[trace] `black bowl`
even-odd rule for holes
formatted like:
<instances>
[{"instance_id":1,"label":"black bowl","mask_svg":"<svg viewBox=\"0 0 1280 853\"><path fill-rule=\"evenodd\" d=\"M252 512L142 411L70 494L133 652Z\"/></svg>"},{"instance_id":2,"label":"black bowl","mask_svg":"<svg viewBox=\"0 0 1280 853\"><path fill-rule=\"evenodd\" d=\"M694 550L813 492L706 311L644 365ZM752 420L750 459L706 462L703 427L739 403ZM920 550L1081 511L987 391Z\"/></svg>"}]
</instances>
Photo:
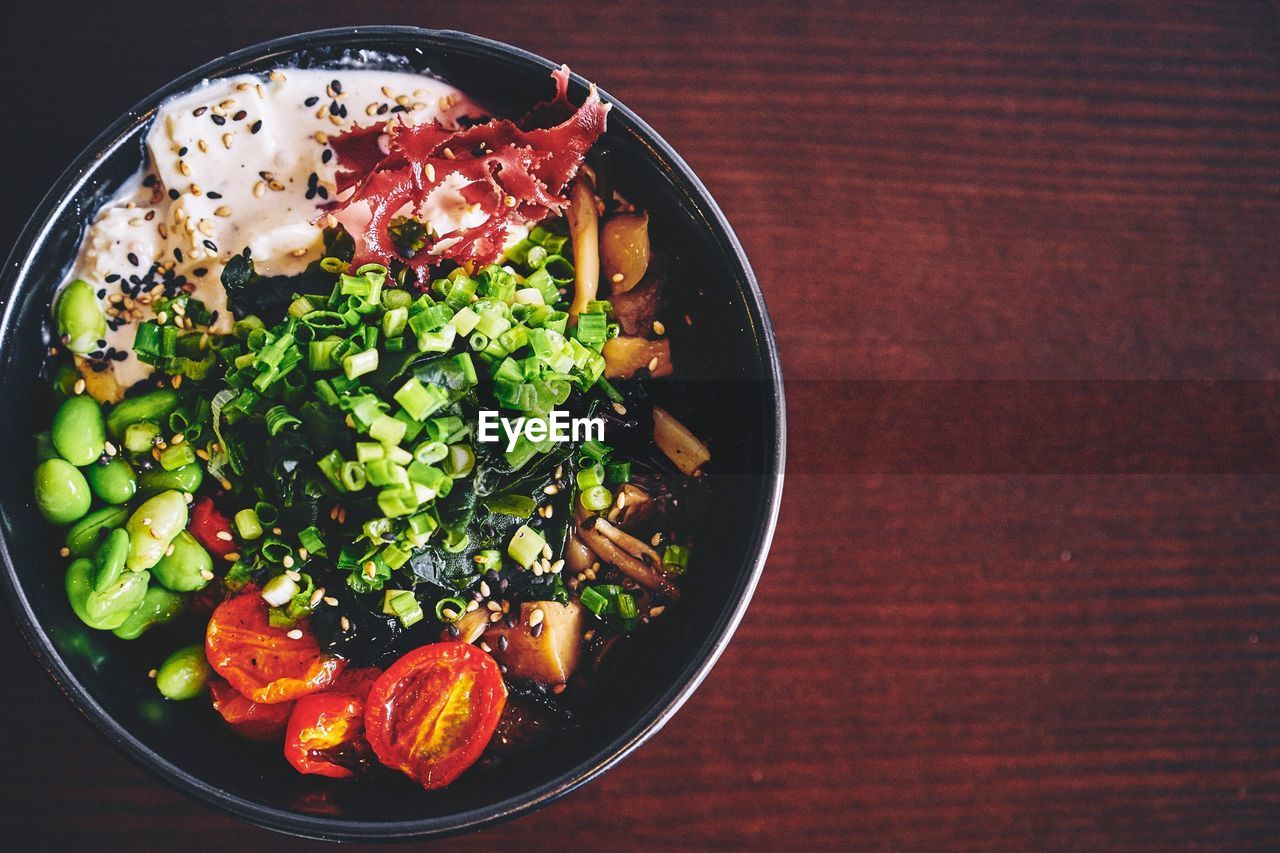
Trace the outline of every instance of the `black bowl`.
<instances>
[{"instance_id":1,"label":"black bowl","mask_svg":"<svg viewBox=\"0 0 1280 853\"><path fill-rule=\"evenodd\" d=\"M147 638L130 643L84 628L68 607L55 550L60 538L41 521L32 504L29 472L35 467L32 434L48 424L39 373L50 301L93 212L142 163L144 131L159 102L205 79L296 64L324 65L346 51L376 51L394 55L457 86L500 113L518 114L551 91L551 62L521 50L467 34L402 27L321 30L260 44L198 68L142 101L102 134L60 178L27 224L3 271L0 330L0 448L5 469L16 474L0 486L4 582L13 610L31 646L62 689L98 729L136 761L183 790L263 827L324 839L411 838L457 832L508 818L549 802L608 769L661 727L696 688L730 639L762 571L780 500L784 454L784 405L778 354L763 299L747 259L720 210L689 167L653 130L615 99L601 147L620 190L652 213L655 242L680 258L676 316L687 312L693 324L673 323L670 333L682 381L664 386L669 402L714 449L712 488L696 559L682 604L619 650L583 728L493 766L475 768L446 790L428 793L391 774L353 785L295 774L275 748L247 742L226 730L204 702L171 703L160 699L145 672L164 656L165 646ZM586 83L575 76L570 93L576 103L586 96Z\"/></svg>"}]
</instances>

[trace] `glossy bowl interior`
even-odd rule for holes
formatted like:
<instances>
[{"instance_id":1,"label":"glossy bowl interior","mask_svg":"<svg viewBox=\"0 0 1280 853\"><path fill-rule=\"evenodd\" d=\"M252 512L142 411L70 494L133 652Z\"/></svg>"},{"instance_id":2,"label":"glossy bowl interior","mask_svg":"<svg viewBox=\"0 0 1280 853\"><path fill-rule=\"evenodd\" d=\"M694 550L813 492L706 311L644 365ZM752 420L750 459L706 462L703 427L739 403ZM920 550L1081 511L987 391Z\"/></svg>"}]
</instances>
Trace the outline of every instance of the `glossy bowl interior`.
<instances>
[{"instance_id":1,"label":"glossy bowl interior","mask_svg":"<svg viewBox=\"0 0 1280 853\"><path fill-rule=\"evenodd\" d=\"M32 434L48 425L47 393L38 380L49 303L94 211L143 161L143 136L158 103L204 79L298 64L327 65L353 50L388 53L451 83L500 113L518 114L551 91L550 62L514 48L460 33L389 27L317 31L252 47L198 69L141 102L92 144L51 190L20 237L0 280L0 412L0 455L10 476L0 486L0 528L5 584L16 616L33 648L65 692L101 731L126 753L179 788L257 824L292 833L332 839L404 838L460 831L535 808L603 771L659 728L701 681L736 627L764 563L780 497L784 451L784 411L777 355L764 304L746 258L715 203L681 159L644 123L615 100L602 146L623 193L651 212L655 245L670 249L680 259L673 298L694 323L670 329L681 378L671 403L714 450L715 487L683 603L618 651L583 729L489 768L475 768L445 791L425 792L390 773L356 785L297 775L274 747L246 742L225 729L206 702L171 703L160 699L146 673L167 650L148 638L128 643L84 627L67 607L56 550L61 536L42 523L31 502L29 471L35 466ZM585 83L575 77L570 94L576 103L586 95Z\"/></svg>"}]
</instances>

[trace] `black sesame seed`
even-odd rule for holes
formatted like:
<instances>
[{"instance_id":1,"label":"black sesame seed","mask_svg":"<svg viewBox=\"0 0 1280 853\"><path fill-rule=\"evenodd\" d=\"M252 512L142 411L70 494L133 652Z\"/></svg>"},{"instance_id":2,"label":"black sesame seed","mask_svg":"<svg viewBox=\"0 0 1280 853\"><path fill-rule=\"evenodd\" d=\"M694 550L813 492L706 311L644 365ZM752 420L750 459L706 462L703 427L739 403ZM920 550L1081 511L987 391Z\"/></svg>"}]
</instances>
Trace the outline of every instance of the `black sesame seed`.
<instances>
[{"instance_id":1,"label":"black sesame seed","mask_svg":"<svg viewBox=\"0 0 1280 853\"><path fill-rule=\"evenodd\" d=\"M309 187L306 191L304 196L306 200L310 200L314 198L316 194L316 187Z\"/></svg>"},{"instance_id":2,"label":"black sesame seed","mask_svg":"<svg viewBox=\"0 0 1280 853\"><path fill-rule=\"evenodd\" d=\"M175 246L173 252L175 259L179 262L183 262L183 254L181 249Z\"/></svg>"},{"instance_id":3,"label":"black sesame seed","mask_svg":"<svg viewBox=\"0 0 1280 853\"><path fill-rule=\"evenodd\" d=\"M498 638L498 650L505 652L509 646L509 642L506 636L503 635Z\"/></svg>"},{"instance_id":4,"label":"black sesame seed","mask_svg":"<svg viewBox=\"0 0 1280 853\"><path fill-rule=\"evenodd\" d=\"M251 257L251 248L247 246L243 250L242 255L247 259Z\"/></svg>"},{"instance_id":5,"label":"black sesame seed","mask_svg":"<svg viewBox=\"0 0 1280 853\"><path fill-rule=\"evenodd\" d=\"M389 104L384 103L378 107L377 114L379 115L383 115L387 113L389 109Z\"/></svg>"},{"instance_id":6,"label":"black sesame seed","mask_svg":"<svg viewBox=\"0 0 1280 853\"><path fill-rule=\"evenodd\" d=\"M221 193L214 191L210 191L206 193L208 198L216 200L220 199L223 197Z\"/></svg>"},{"instance_id":7,"label":"black sesame seed","mask_svg":"<svg viewBox=\"0 0 1280 853\"><path fill-rule=\"evenodd\" d=\"M193 116L198 117L204 114L208 110L207 106L201 106L193 111Z\"/></svg>"},{"instance_id":8,"label":"black sesame seed","mask_svg":"<svg viewBox=\"0 0 1280 853\"><path fill-rule=\"evenodd\" d=\"M211 324L215 323L218 319L220 315L220 311L215 310L210 313L209 319L209 323Z\"/></svg>"},{"instance_id":9,"label":"black sesame seed","mask_svg":"<svg viewBox=\"0 0 1280 853\"><path fill-rule=\"evenodd\" d=\"M327 147L322 153L321 158L323 163L327 163L331 160L333 151Z\"/></svg>"},{"instance_id":10,"label":"black sesame seed","mask_svg":"<svg viewBox=\"0 0 1280 853\"><path fill-rule=\"evenodd\" d=\"M507 579L503 578L504 579L499 580L498 585L499 592L505 593L508 589L509 583Z\"/></svg>"},{"instance_id":11,"label":"black sesame seed","mask_svg":"<svg viewBox=\"0 0 1280 853\"><path fill-rule=\"evenodd\" d=\"M344 105L339 105L339 111L338 115L342 118L346 118L348 114L347 107Z\"/></svg>"},{"instance_id":12,"label":"black sesame seed","mask_svg":"<svg viewBox=\"0 0 1280 853\"><path fill-rule=\"evenodd\" d=\"M513 615L507 615L504 620L504 624L509 628L514 628L517 623L517 618Z\"/></svg>"},{"instance_id":13,"label":"black sesame seed","mask_svg":"<svg viewBox=\"0 0 1280 853\"><path fill-rule=\"evenodd\" d=\"M121 276L115 273L111 273L104 278L107 283L112 283L116 281L120 280Z\"/></svg>"},{"instance_id":14,"label":"black sesame seed","mask_svg":"<svg viewBox=\"0 0 1280 853\"><path fill-rule=\"evenodd\" d=\"M106 370L108 366L105 362L94 362L90 365L93 372L102 372Z\"/></svg>"},{"instance_id":15,"label":"black sesame seed","mask_svg":"<svg viewBox=\"0 0 1280 853\"><path fill-rule=\"evenodd\" d=\"M103 299L106 295L106 289L99 289L96 294L98 299Z\"/></svg>"},{"instance_id":16,"label":"black sesame seed","mask_svg":"<svg viewBox=\"0 0 1280 853\"><path fill-rule=\"evenodd\" d=\"M314 106L319 100L319 96L311 96L304 101L304 106L309 108Z\"/></svg>"},{"instance_id":17,"label":"black sesame seed","mask_svg":"<svg viewBox=\"0 0 1280 853\"><path fill-rule=\"evenodd\" d=\"M239 110L231 117L235 121L241 121L248 116L246 110Z\"/></svg>"},{"instance_id":18,"label":"black sesame seed","mask_svg":"<svg viewBox=\"0 0 1280 853\"><path fill-rule=\"evenodd\" d=\"M127 260L129 261L131 265L135 266L139 266L139 259L135 253L130 252L127 256Z\"/></svg>"},{"instance_id":19,"label":"black sesame seed","mask_svg":"<svg viewBox=\"0 0 1280 853\"><path fill-rule=\"evenodd\" d=\"M211 240L205 239L202 244L208 249L213 252L217 253L217 245Z\"/></svg>"},{"instance_id":20,"label":"black sesame seed","mask_svg":"<svg viewBox=\"0 0 1280 853\"><path fill-rule=\"evenodd\" d=\"M252 124L250 128L251 134L257 134L260 130L262 126L262 121L259 119Z\"/></svg>"},{"instance_id":21,"label":"black sesame seed","mask_svg":"<svg viewBox=\"0 0 1280 853\"><path fill-rule=\"evenodd\" d=\"M180 156L186 156L189 150L188 146L184 146L179 149L178 154Z\"/></svg>"},{"instance_id":22,"label":"black sesame seed","mask_svg":"<svg viewBox=\"0 0 1280 853\"><path fill-rule=\"evenodd\" d=\"M111 358L116 361L125 361L128 357L128 353L124 351L116 351L111 354Z\"/></svg>"},{"instance_id":23,"label":"black sesame seed","mask_svg":"<svg viewBox=\"0 0 1280 853\"><path fill-rule=\"evenodd\" d=\"M144 178L143 182L143 186L148 188L153 187L157 180L157 178L154 174L149 174Z\"/></svg>"},{"instance_id":24,"label":"black sesame seed","mask_svg":"<svg viewBox=\"0 0 1280 853\"><path fill-rule=\"evenodd\" d=\"M309 174L308 181L308 187L314 187L316 184L318 179L318 175L314 172Z\"/></svg>"},{"instance_id":25,"label":"black sesame seed","mask_svg":"<svg viewBox=\"0 0 1280 853\"><path fill-rule=\"evenodd\" d=\"M448 624L448 631L451 637L456 637L460 635L460 631L456 624Z\"/></svg>"},{"instance_id":26,"label":"black sesame seed","mask_svg":"<svg viewBox=\"0 0 1280 853\"><path fill-rule=\"evenodd\" d=\"M322 186L317 186L316 193L323 199L328 199L328 192L326 188Z\"/></svg>"},{"instance_id":27,"label":"black sesame seed","mask_svg":"<svg viewBox=\"0 0 1280 853\"><path fill-rule=\"evenodd\" d=\"M101 349L107 347L107 343L105 339L99 339L97 342L97 346ZM111 351L115 351L113 347Z\"/></svg>"},{"instance_id":28,"label":"black sesame seed","mask_svg":"<svg viewBox=\"0 0 1280 853\"><path fill-rule=\"evenodd\" d=\"M175 189L171 189L168 191L168 195L171 200L177 200L181 194Z\"/></svg>"},{"instance_id":29,"label":"black sesame seed","mask_svg":"<svg viewBox=\"0 0 1280 853\"><path fill-rule=\"evenodd\" d=\"M335 94L341 94L343 90L342 89L342 84L337 78L331 81L330 86Z\"/></svg>"},{"instance_id":30,"label":"black sesame seed","mask_svg":"<svg viewBox=\"0 0 1280 853\"><path fill-rule=\"evenodd\" d=\"M391 108L389 112L396 113L407 112L408 108L404 105L398 104Z\"/></svg>"},{"instance_id":31,"label":"black sesame seed","mask_svg":"<svg viewBox=\"0 0 1280 853\"><path fill-rule=\"evenodd\" d=\"M336 116L340 115L340 106L336 100L331 102L329 106L329 110L330 115Z\"/></svg>"},{"instance_id":32,"label":"black sesame seed","mask_svg":"<svg viewBox=\"0 0 1280 853\"><path fill-rule=\"evenodd\" d=\"M216 114L211 114L211 119L215 125L221 126L225 125L226 120L223 116Z\"/></svg>"},{"instance_id":33,"label":"black sesame seed","mask_svg":"<svg viewBox=\"0 0 1280 853\"><path fill-rule=\"evenodd\" d=\"M196 277L203 277L208 273L208 269L204 267L197 267L193 272Z\"/></svg>"}]
</instances>

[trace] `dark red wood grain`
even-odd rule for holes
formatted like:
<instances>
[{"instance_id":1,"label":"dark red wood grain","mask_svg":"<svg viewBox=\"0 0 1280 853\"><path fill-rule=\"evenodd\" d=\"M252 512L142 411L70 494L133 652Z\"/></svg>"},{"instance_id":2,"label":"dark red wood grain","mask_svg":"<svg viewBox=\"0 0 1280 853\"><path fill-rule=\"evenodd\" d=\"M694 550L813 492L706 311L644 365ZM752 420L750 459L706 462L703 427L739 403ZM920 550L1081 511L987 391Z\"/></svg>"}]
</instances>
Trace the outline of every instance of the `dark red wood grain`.
<instances>
[{"instance_id":1,"label":"dark red wood grain","mask_svg":"<svg viewBox=\"0 0 1280 853\"><path fill-rule=\"evenodd\" d=\"M857 382L822 394L798 385L791 396L796 450L775 545L755 602L727 653L696 695L659 735L606 777L539 813L480 834L478 842L551 849L885 847L1213 848L1280 845L1280 488L1274 430L1280 362L1280 46L1276 6L1262 1L738 3L297 2L75 7L41 1L10 10L4 29L6 116L34 118L4 136L5 227L17 228L67 160L121 110L177 73L226 51L273 35L342 23L395 22L473 30L567 62L635 108L691 162L734 222L770 301L789 379ZM301 848L187 801L136 769L91 732L38 669L13 628L0 629L0 682L7 686L0 848ZM1034 400L995 421L980 392L966 399L951 380L1028 380L1045 395L1062 379L1079 395L1040 401L1092 416L1078 433L1060 418L1049 431ZM1105 438L1116 387L1089 380L1140 380L1145 409L1122 409L1134 433L1124 460L1087 440ZM1150 381L1260 380L1247 392L1194 388L1185 406ZM1052 447L1043 465L997 448ZM932 380L935 396L916 396L897 380ZM820 421L845 417L843 436ZM990 426L1000 441L974 442Z\"/></svg>"}]
</instances>

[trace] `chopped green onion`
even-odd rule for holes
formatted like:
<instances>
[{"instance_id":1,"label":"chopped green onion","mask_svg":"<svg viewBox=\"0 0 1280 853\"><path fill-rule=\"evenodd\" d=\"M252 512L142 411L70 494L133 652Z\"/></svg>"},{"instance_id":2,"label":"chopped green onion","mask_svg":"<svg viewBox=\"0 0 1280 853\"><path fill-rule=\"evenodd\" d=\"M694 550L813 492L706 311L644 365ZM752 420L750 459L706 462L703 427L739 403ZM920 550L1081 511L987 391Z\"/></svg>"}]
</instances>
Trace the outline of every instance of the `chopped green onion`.
<instances>
[{"instance_id":1,"label":"chopped green onion","mask_svg":"<svg viewBox=\"0 0 1280 853\"><path fill-rule=\"evenodd\" d=\"M541 534L526 525L521 525L517 530L508 547L508 555L527 570L541 557L543 547L547 544Z\"/></svg>"},{"instance_id":2,"label":"chopped green onion","mask_svg":"<svg viewBox=\"0 0 1280 853\"><path fill-rule=\"evenodd\" d=\"M375 348L345 356L342 361L344 375L349 379L354 379L359 376L375 371L379 364L378 352Z\"/></svg>"},{"instance_id":3,"label":"chopped green onion","mask_svg":"<svg viewBox=\"0 0 1280 853\"><path fill-rule=\"evenodd\" d=\"M613 495L608 489L602 486L594 486L581 491L580 501L583 508L593 512L599 512L609 508L613 501Z\"/></svg>"},{"instance_id":4,"label":"chopped green onion","mask_svg":"<svg viewBox=\"0 0 1280 853\"><path fill-rule=\"evenodd\" d=\"M449 623L456 623L467 611L467 603L464 599L457 597L449 597L439 600L435 606L435 616L440 622Z\"/></svg>"},{"instance_id":5,"label":"chopped green onion","mask_svg":"<svg viewBox=\"0 0 1280 853\"><path fill-rule=\"evenodd\" d=\"M263 528L255 510L251 508L241 509L236 513L233 520L238 534L244 540L249 541L257 539L263 535Z\"/></svg>"},{"instance_id":6,"label":"chopped green onion","mask_svg":"<svg viewBox=\"0 0 1280 853\"><path fill-rule=\"evenodd\" d=\"M672 544L667 546L662 555L662 566L667 575L676 576L683 574L687 568L690 553L686 547L676 544Z\"/></svg>"},{"instance_id":7,"label":"chopped green onion","mask_svg":"<svg viewBox=\"0 0 1280 853\"><path fill-rule=\"evenodd\" d=\"M581 590L579 600L581 604L597 616L602 616L610 609L611 603L609 599L601 594L591 587L585 587Z\"/></svg>"}]
</instances>

